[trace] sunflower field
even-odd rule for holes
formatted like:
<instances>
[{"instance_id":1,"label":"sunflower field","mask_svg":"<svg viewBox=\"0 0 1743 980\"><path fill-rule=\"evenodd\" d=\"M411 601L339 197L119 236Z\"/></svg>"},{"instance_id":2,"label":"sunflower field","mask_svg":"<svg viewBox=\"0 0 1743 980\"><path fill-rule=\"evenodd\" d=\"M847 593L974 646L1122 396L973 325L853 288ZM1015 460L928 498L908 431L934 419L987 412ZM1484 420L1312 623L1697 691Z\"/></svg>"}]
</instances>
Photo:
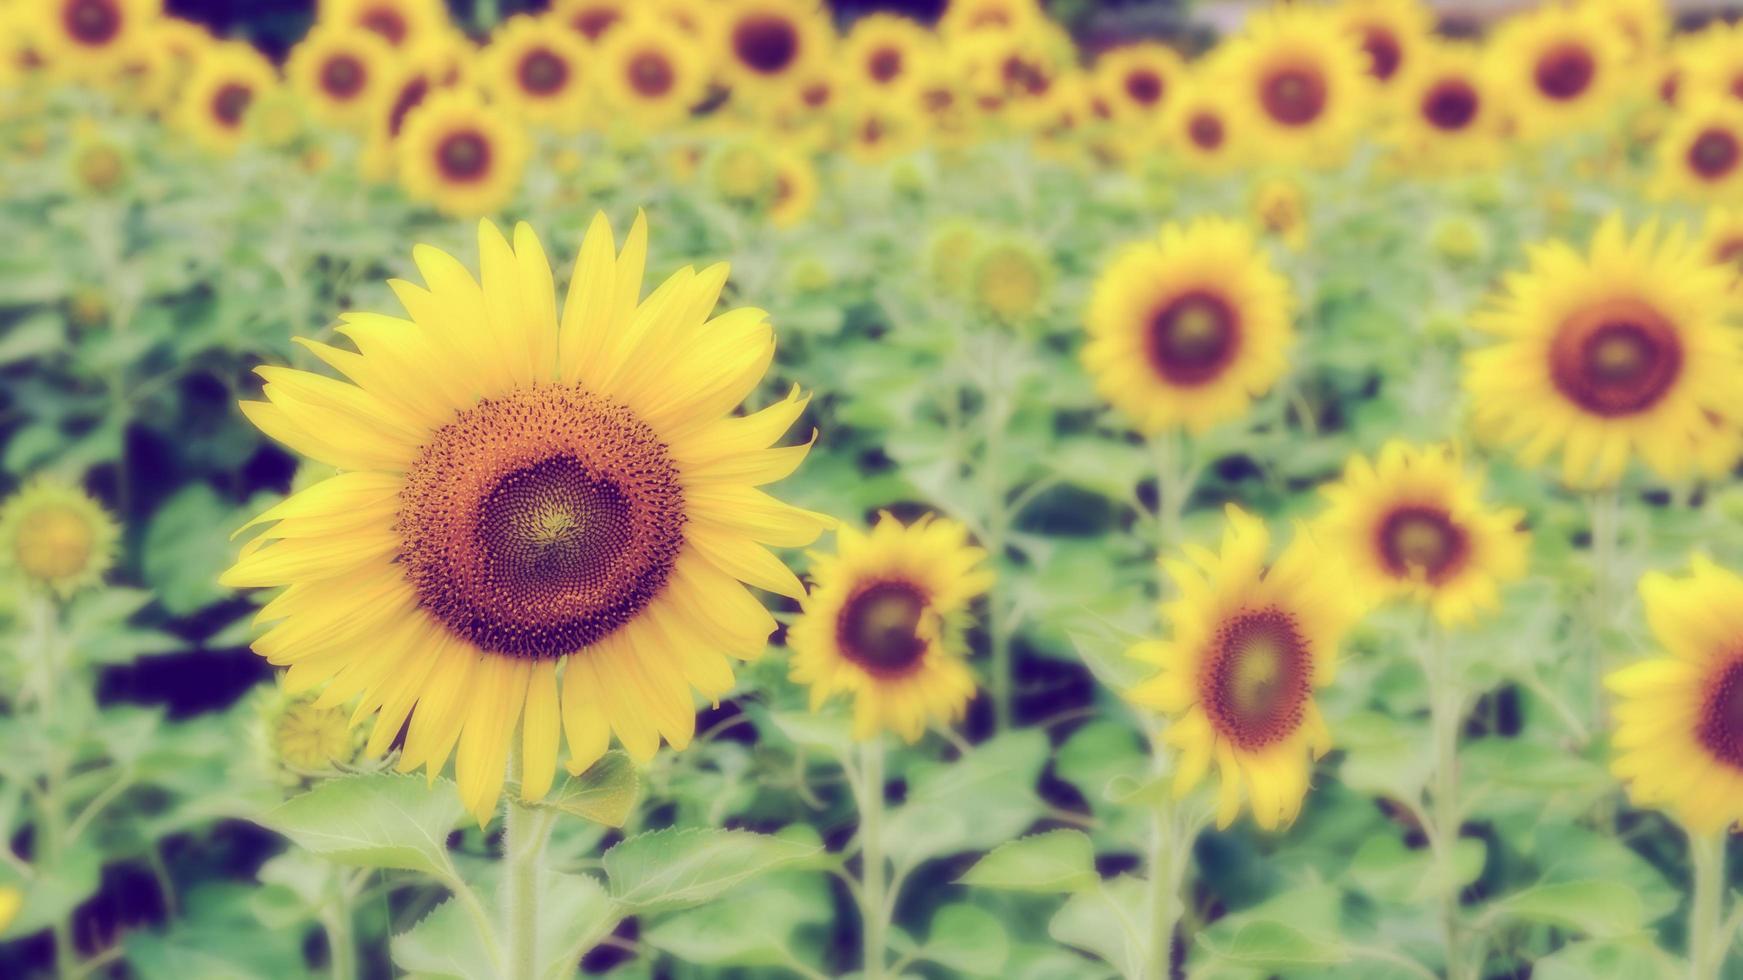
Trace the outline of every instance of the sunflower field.
<instances>
[{"instance_id":1,"label":"sunflower field","mask_svg":"<svg viewBox=\"0 0 1743 980\"><path fill-rule=\"evenodd\" d=\"M0 978L667 978L1743 978L1743 605L1743 26L1659 0L1555 0L1500 12L1410 0L1205 4L981 0L869 5L801 0L327 0L214 28L193 5L149 0L0 0Z\"/></svg>"}]
</instances>

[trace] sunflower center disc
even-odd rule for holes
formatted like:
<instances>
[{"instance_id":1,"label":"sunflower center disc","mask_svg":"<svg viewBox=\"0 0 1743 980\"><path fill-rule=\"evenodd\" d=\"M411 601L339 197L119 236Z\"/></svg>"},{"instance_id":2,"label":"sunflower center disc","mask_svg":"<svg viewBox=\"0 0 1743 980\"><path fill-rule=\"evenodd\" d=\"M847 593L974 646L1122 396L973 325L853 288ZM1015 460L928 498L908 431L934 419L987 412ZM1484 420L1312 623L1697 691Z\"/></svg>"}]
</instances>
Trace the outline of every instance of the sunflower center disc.
<instances>
[{"instance_id":1,"label":"sunflower center disc","mask_svg":"<svg viewBox=\"0 0 1743 980\"><path fill-rule=\"evenodd\" d=\"M363 88L365 79L365 69L357 59L348 55L339 55L330 59L323 65L320 78L321 87L333 97L344 100L355 97Z\"/></svg>"},{"instance_id":2,"label":"sunflower center disc","mask_svg":"<svg viewBox=\"0 0 1743 980\"><path fill-rule=\"evenodd\" d=\"M888 83L900 75L903 67L903 59L900 51L892 48L882 48L872 53L867 62L868 75L875 81L881 83Z\"/></svg>"},{"instance_id":3,"label":"sunflower center disc","mask_svg":"<svg viewBox=\"0 0 1743 980\"><path fill-rule=\"evenodd\" d=\"M918 635L921 620L926 608L926 598L917 588L905 582L885 581L862 587L843 606L837 622L838 644L848 657L869 671L881 675L900 674L912 666L925 650L926 642Z\"/></svg>"},{"instance_id":4,"label":"sunflower center disc","mask_svg":"<svg viewBox=\"0 0 1743 980\"><path fill-rule=\"evenodd\" d=\"M1577 98L1588 89L1596 72L1596 66L1590 53L1582 45L1564 44L1549 51L1539 61L1535 70L1536 85L1545 96L1558 101L1569 101Z\"/></svg>"},{"instance_id":5,"label":"sunflower center disc","mask_svg":"<svg viewBox=\"0 0 1743 980\"><path fill-rule=\"evenodd\" d=\"M1363 32L1363 47L1370 60L1370 72L1373 77L1381 81L1389 80L1396 74L1402 62L1403 54L1398 39L1389 31L1380 27L1371 27Z\"/></svg>"},{"instance_id":6,"label":"sunflower center disc","mask_svg":"<svg viewBox=\"0 0 1743 980\"><path fill-rule=\"evenodd\" d=\"M785 18L774 16L752 16L741 21L733 33L733 49L740 61L755 71L770 75L779 74L789 66L798 54L799 40L796 28Z\"/></svg>"},{"instance_id":7,"label":"sunflower center disc","mask_svg":"<svg viewBox=\"0 0 1743 980\"><path fill-rule=\"evenodd\" d=\"M637 615L662 590L683 543L684 507L676 469L654 432L624 409L578 388L550 385L477 404L437 432L408 472L396 529L403 539L401 560L423 606L450 631L489 652L540 659L564 656L600 640Z\"/></svg>"},{"instance_id":8,"label":"sunflower center disc","mask_svg":"<svg viewBox=\"0 0 1743 980\"><path fill-rule=\"evenodd\" d=\"M1202 113L1192 117L1188 127L1189 136L1196 145L1206 150L1215 150L1222 144L1224 137L1224 128L1222 122L1216 116Z\"/></svg>"},{"instance_id":9,"label":"sunflower center disc","mask_svg":"<svg viewBox=\"0 0 1743 980\"><path fill-rule=\"evenodd\" d=\"M1316 72L1299 68L1291 68L1274 73L1264 84L1261 91L1261 100L1266 113L1277 122L1291 127L1307 125L1319 117L1325 106L1327 93L1324 80Z\"/></svg>"},{"instance_id":10,"label":"sunflower center disc","mask_svg":"<svg viewBox=\"0 0 1743 980\"><path fill-rule=\"evenodd\" d=\"M100 46L112 41L121 30L121 16L115 5L118 0L75 0L64 11L63 17L68 34L79 43L90 46Z\"/></svg>"},{"instance_id":11,"label":"sunflower center disc","mask_svg":"<svg viewBox=\"0 0 1743 980\"><path fill-rule=\"evenodd\" d=\"M663 54L652 50L636 54L627 65L627 73L631 86L640 94L649 98L657 98L666 94L673 86L675 78L671 64Z\"/></svg>"},{"instance_id":12,"label":"sunflower center disc","mask_svg":"<svg viewBox=\"0 0 1743 980\"><path fill-rule=\"evenodd\" d=\"M1566 320L1550 347L1551 380L1564 395L1591 413L1612 418L1644 411L1658 402L1673 385L1682 368L1682 350L1674 326L1654 308L1638 300L1626 299L1598 305Z\"/></svg>"},{"instance_id":13,"label":"sunflower center disc","mask_svg":"<svg viewBox=\"0 0 1743 980\"><path fill-rule=\"evenodd\" d=\"M240 124L252 99L253 94L250 88L239 84L231 83L219 88L212 100L213 115L226 127L233 128Z\"/></svg>"},{"instance_id":14,"label":"sunflower center disc","mask_svg":"<svg viewBox=\"0 0 1743 980\"><path fill-rule=\"evenodd\" d=\"M1148 352L1155 369L1171 382L1184 385L1195 385L1210 381L1220 374L1234 354L1238 339L1235 313L1223 298L1204 291L1192 291L1178 297L1153 316L1148 337Z\"/></svg>"},{"instance_id":15,"label":"sunflower center disc","mask_svg":"<svg viewBox=\"0 0 1743 980\"><path fill-rule=\"evenodd\" d=\"M1736 137L1726 130L1713 128L1702 132L1691 145L1688 152L1688 163L1695 173L1706 180L1717 180L1727 175L1735 169L1743 152Z\"/></svg>"},{"instance_id":16,"label":"sunflower center disc","mask_svg":"<svg viewBox=\"0 0 1743 980\"><path fill-rule=\"evenodd\" d=\"M477 180L484 176L488 170L490 161L490 147L483 135L472 131L460 131L448 135L441 140L436 149L436 161L443 174L451 180L464 182Z\"/></svg>"},{"instance_id":17,"label":"sunflower center disc","mask_svg":"<svg viewBox=\"0 0 1743 980\"><path fill-rule=\"evenodd\" d=\"M1276 609L1241 613L1223 623L1212 640L1212 648L1203 665L1200 684L1202 704L1215 731L1242 749L1257 750L1291 736L1303 722L1309 689L1308 649L1292 617Z\"/></svg>"},{"instance_id":18,"label":"sunflower center disc","mask_svg":"<svg viewBox=\"0 0 1743 980\"><path fill-rule=\"evenodd\" d=\"M571 20L572 27L590 41L595 41L619 19L618 11L606 8L583 10Z\"/></svg>"},{"instance_id":19,"label":"sunflower center disc","mask_svg":"<svg viewBox=\"0 0 1743 980\"><path fill-rule=\"evenodd\" d=\"M1153 72L1145 70L1128 73L1124 82L1126 91L1132 100L1140 105L1151 106L1161 99L1164 89L1161 78Z\"/></svg>"},{"instance_id":20,"label":"sunflower center disc","mask_svg":"<svg viewBox=\"0 0 1743 980\"><path fill-rule=\"evenodd\" d=\"M385 38L391 45L398 46L403 42L408 32L408 26L401 15L390 8L380 7L369 10L357 22L363 27Z\"/></svg>"},{"instance_id":21,"label":"sunflower center disc","mask_svg":"<svg viewBox=\"0 0 1743 980\"><path fill-rule=\"evenodd\" d=\"M1468 126L1475 117L1479 106L1479 97L1473 86L1461 79L1446 79L1433 87L1424 97L1422 105L1423 116L1430 124L1443 131L1458 131Z\"/></svg>"},{"instance_id":22,"label":"sunflower center disc","mask_svg":"<svg viewBox=\"0 0 1743 980\"><path fill-rule=\"evenodd\" d=\"M524 90L535 95L548 96L562 89L568 78L569 70L563 59L549 50L539 48L529 52L521 61L518 72L519 82Z\"/></svg>"},{"instance_id":23,"label":"sunflower center disc","mask_svg":"<svg viewBox=\"0 0 1743 980\"><path fill-rule=\"evenodd\" d=\"M1407 577L1421 574L1430 582L1438 581L1455 568L1462 559L1466 545L1465 536L1444 511L1422 507L1404 507L1394 511L1380 524L1379 545L1385 566L1394 576Z\"/></svg>"},{"instance_id":24,"label":"sunflower center disc","mask_svg":"<svg viewBox=\"0 0 1743 980\"><path fill-rule=\"evenodd\" d=\"M1697 739L1718 758L1735 768L1743 770L1743 655L1737 655L1711 675L1696 730Z\"/></svg>"}]
</instances>

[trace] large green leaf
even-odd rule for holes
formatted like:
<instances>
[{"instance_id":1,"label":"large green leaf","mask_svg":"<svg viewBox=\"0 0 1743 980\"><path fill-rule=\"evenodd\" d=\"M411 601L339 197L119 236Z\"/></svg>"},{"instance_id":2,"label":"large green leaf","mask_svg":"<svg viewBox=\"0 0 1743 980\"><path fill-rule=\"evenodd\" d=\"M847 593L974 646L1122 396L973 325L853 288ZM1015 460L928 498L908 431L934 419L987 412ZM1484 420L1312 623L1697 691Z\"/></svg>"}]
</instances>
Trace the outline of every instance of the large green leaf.
<instances>
[{"instance_id":1,"label":"large green leaf","mask_svg":"<svg viewBox=\"0 0 1743 980\"><path fill-rule=\"evenodd\" d=\"M1610 880L1591 879L1541 884L1507 896L1490 907L1489 914L1559 927L1598 938L1631 934L1644 927L1645 917L1641 899L1631 887Z\"/></svg>"},{"instance_id":2,"label":"large green leaf","mask_svg":"<svg viewBox=\"0 0 1743 980\"><path fill-rule=\"evenodd\" d=\"M1038 834L1000 845L971 867L957 882L963 884L1006 890L1042 892L1071 892L1094 886L1100 880L1095 865L1094 844L1086 834L1076 830L1062 829Z\"/></svg>"},{"instance_id":3,"label":"large green leaf","mask_svg":"<svg viewBox=\"0 0 1743 980\"><path fill-rule=\"evenodd\" d=\"M624 751L609 751L579 776L569 776L534 806L555 809L614 828L622 827L634 810L639 794L639 778L633 763Z\"/></svg>"},{"instance_id":4,"label":"large green leaf","mask_svg":"<svg viewBox=\"0 0 1743 980\"><path fill-rule=\"evenodd\" d=\"M688 962L712 966L776 967L789 962L797 955L792 949L792 933L801 926L826 921L831 913L828 889L822 877L814 872L776 872L735 890L730 900L713 902L664 917L642 933L643 941Z\"/></svg>"},{"instance_id":5,"label":"large green leaf","mask_svg":"<svg viewBox=\"0 0 1743 980\"><path fill-rule=\"evenodd\" d=\"M1141 909L1145 908L1147 882L1131 876L1122 876L1106 883L1105 887L1073 894L1049 921L1048 933L1054 940L1094 954L1130 980L1144 976L1152 937L1141 921Z\"/></svg>"},{"instance_id":6,"label":"large green leaf","mask_svg":"<svg viewBox=\"0 0 1743 980\"><path fill-rule=\"evenodd\" d=\"M690 907L708 902L749 879L808 859L822 850L817 843L737 830L671 828L637 835L616 845L602 857L613 898L633 913L642 914Z\"/></svg>"},{"instance_id":7,"label":"large green leaf","mask_svg":"<svg viewBox=\"0 0 1743 980\"><path fill-rule=\"evenodd\" d=\"M304 849L345 865L416 871L441 877L450 871L445 840L465 812L452 784L438 779L433 785L419 777L379 774L354 776L331 780L269 811L259 822L287 836Z\"/></svg>"},{"instance_id":8,"label":"large green leaf","mask_svg":"<svg viewBox=\"0 0 1743 980\"><path fill-rule=\"evenodd\" d=\"M973 905L958 903L942 906L934 913L926 942L918 953L919 957L946 967L955 973L976 976L1000 976L1009 956L1010 944L1005 928L997 917Z\"/></svg>"},{"instance_id":9,"label":"large green leaf","mask_svg":"<svg viewBox=\"0 0 1743 980\"><path fill-rule=\"evenodd\" d=\"M998 736L964 753L952 763L917 765L910 771L907 800L888 814L883 835L886 854L899 865L913 866L929 858L972 850L984 850L1020 835L1041 815L1042 808L1033 788L1050 751L1046 735L1036 730L1021 730Z\"/></svg>"}]
</instances>

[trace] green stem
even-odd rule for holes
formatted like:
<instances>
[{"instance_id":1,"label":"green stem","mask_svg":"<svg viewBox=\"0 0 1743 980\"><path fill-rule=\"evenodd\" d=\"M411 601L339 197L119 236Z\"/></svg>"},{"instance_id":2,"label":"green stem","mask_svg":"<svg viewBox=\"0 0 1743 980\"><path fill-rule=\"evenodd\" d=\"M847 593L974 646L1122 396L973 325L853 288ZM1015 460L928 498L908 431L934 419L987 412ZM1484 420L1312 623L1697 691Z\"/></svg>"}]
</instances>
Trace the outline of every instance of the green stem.
<instances>
[{"instance_id":1,"label":"green stem","mask_svg":"<svg viewBox=\"0 0 1743 980\"><path fill-rule=\"evenodd\" d=\"M1445 973L1449 980L1462 980L1466 975L1462 957L1460 913L1461 886L1457 866L1457 850L1461 822L1457 752L1462 700L1457 676L1449 660L1445 632L1429 619L1421 650L1422 667L1429 690L1434 765L1431 816L1431 832L1441 889L1443 939L1445 948Z\"/></svg>"},{"instance_id":2,"label":"green stem","mask_svg":"<svg viewBox=\"0 0 1743 980\"><path fill-rule=\"evenodd\" d=\"M321 919L329 950L329 974L332 980L354 980L357 976L357 957L352 922L352 911L349 900L342 887L336 890L332 908Z\"/></svg>"},{"instance_id":3,"label":"green stem","mask_svg":"<svg viewBox=\"0 0 1743 980\"><path fill-rule=\"evenodd\" d=\"M550 823L543 814L524 804L511 792L506 806L504 843L506 884L505 923L503 934L507 939L508 967L507 976L512 980L533 980L537 975L539 962L538 909L538 880ZM511 767L519 783L519 759L517 751L511 759Z\"/></svg>"},{"instance_id":4,"label":"green stem","mask_svg":"<svg viewBox=\"0 0 1743 980\"><path fill-rule=\"evenodd\" d=\"M1691 980L1717 980L1724 962L1727 946L1723 925L1722 909L1724 885L1726 834L1722 831L1716 834L1697 835L1690 831L1689 838L1693 880L1693 888L1688 929L1688 946Z\"/></svg>"},{"instance_id":5,"label":"green stem","mask_svg":"<svg viewBox=\"0 0 1743 980\"><path fill-rule=\"evenodd\" d=\"M1004 432L1009 416L1007 394L1002 383L1005 372L1001 368L1001 352L995 349L987 355L988 378L982 389L981 413L985 428L980 468L986 510L984 523L987 539L984 543L992 565L996 568L1003 563L1006 552L1010 517L1003 471ZM1000 580L988 595L988 633L996 730L1006 730L1014 724L1014 673L1008 604L1009 584Z\"/></svg>"},{"instance_id":6,"label":"green stem","mask_svg":"<svg viewBox=\"0 0 1743 980\"><path fill-rule=\"evenodd\" d=\"M1591 638L1587 655L1592 718L1592 733L1606 730L1603 693L1604 647L1610 627L1616 621L1613 592L1618 547L1619 495L1615 487L1594 492L1589 499L1593 569L1592 607L1589 619Z\"/></svg>"},{"instance_id":7,"label":"green stem","mask_svg":"<svg viewBox=\"0 0 1743 980\"><path fill-rule=\"evenodd\" d=\"M1181 906L1179 893L1181 849L1175 826L1173 800L1169 797L1151 807L1151 835L1148 847L1147 860L1149 879L1148 907L1151 943L1149 964L1145 975L1152 980L1168 980L1172 974L1173 940L1178 924Z\"/></svg>"},{"instance_id":8,"label":"green stem","mask_svg":"<svg viewBox=\"0 0 1743 980\"><path fill-rule=\"evenodd\" d=\"M881 737L874 737L861 745L859 806L860 811L861 887L858 895L863 932L863 977L867 980L884 980L887 956L886 870L881 837L881 828L884 806L884 756Z\"/></svg>"}]
</instances>

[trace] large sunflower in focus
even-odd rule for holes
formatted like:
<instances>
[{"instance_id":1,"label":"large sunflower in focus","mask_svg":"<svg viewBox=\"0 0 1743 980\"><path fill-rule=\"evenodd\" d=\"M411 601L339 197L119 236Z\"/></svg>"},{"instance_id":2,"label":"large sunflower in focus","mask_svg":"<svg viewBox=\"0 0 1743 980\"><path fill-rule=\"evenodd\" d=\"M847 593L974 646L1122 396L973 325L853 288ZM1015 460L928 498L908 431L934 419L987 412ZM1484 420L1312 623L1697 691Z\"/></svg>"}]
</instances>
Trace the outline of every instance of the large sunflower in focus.
<instances>
[{"instance_id":1,"label":"large sunflower in focus","mask_svg":"<svg viewBox=\"0 0 1743 980\"><path fill-rule=\"evenodd\" d=\"M89 76L109 71L147 37L154 22L161 17L162 0L33 0L37 21L32 34L43 58L57 70L77 76Z\"/></svg>"},{"instance_id":2,"label":"large sunflower in focus","mask_svg":"<svg viewBox=\"0 0 1743 980\"><path fill-rule=\"evenodd\" d=\"M1482 53L1467 44L1443 43L1419 47L1408 71L1395 84L1396 110L1389 138L1395 156L1409 170L1442 173L1464 173L1496 164L1506 147L1503 138L1504 111Z\"/></svg>"},{"instance_id":3,"label":"large sunflower in focus","mask_svg":"<svg viewBox=\"0 0 1743 980\"><path fill-rule=\"evenodd\" d=\"M1293 335L1291 291L1244 225L1207 217L1187 226L1168 225L1157 240L1130 245L1097 277L1087 316L1088 341L1082 355L1100 393L1147 434L1182 426L1196 432L1238 416L1282 376Z\"/></svg>"},{"instance_id":4,"label":"large sunflower in focus","mask_svg":"<svg viewBox=\"0 0 1743 980\"><path fill-rule=\"evenodd\" d=\"M1519 529L1525 515L1516 509L1486 507L1481 500L1482 479L1465 472L1456 450L1446 445L1416 447L1394 442L1386 444L1374 461L1358 456L1350 459L1341 482L1322 488L1330 504L1318 524L1325 547L1342 556L1354 585L1371 603L1403 595L1427 604L1441 623L1450 625L1469 621L1477 612L1495 608L1499 602L1498 585L1524 575L1529 537Z\"/></svg>"},{"instance_id":5,"label":"large sunflower in focus","mask_svg":"<svg viewBox=\"0 0 1743 980\"><path fill-rule=\"evenodd\" d=\"M587 93L583 74L591 55L584 45L552 19L521 15L508 19L494 33L479 57L477 82L497 101L525 120L569 131L579 126Z\"/></svg>"},{"instance_id":6,"label":"large sunflower in focus","mask_svg":"<svg viewBox=\"0 0 1743 980\"><path fill-rule=\"evenodd\" d=\"M1256 150L1270 157L1313 163L1337 162L1348 149L1363 121L1372 83L1364 67L1365 57L1356 41L1321 9L1287 6L1256 13L1241 34L1230 42L1225 57L1226 79L1233 88L1233 105L1252 132Z\"/></svg>"},{"instance_id":7,"label":"large sunflower in focus","mask_svg":"<svg viewBox=\"0 0 1743 980\"><path fill-rule=\"evenodd\" d=\"M1630 237L1615 216L1600 227L1586 255L1559 241L1532 249L1529 268L1506 278L1504 292L1474 322L1500 342L1468 355L1465 385L1471 396L1474 423L1481 434L1514 447L1529 466L1560 452L1562 480L1573 486L1613 485L1636 454L1661 476L1675 479L1718 464L1714 440L1732 443L1740 410L1736 394L1743 382L1743 341L1727 319L1732 309L1728 274L1708 262L1680 229L1666 234L1650 223Z\"/></svg>"},{"instance_id":8,"label":"large sunflower in focus","mask_svg":"<svg viewBox=\"0 0 1743 980\"><path fill-rule=\"evenodd\" d=\"M1594 125L1614 115L1614 100L1624 81L1624 52L1615 29L1591 7L1547 6L1508 19L1491 45L1496 81L1521 134L1532 137L1551 136Z\"/></svg>"},{"instance_id":9,"label":"large sunflower in focus","mask_svg":"<svg viewBox=\"0 0 1743 980\"><path fill-rule=\"evenodd\" d=\"M993 575L982 566L987 553L969 544L967 531L956 522L923 518L907 528L886 513L868 535L844 526L839 528L836 554L812 554L812 588L802 600L802 613L788 631L793 680L810 686L813 711L836 693L850 693L854 700L854 736L863 740L889 729L911 743L919 738L929 721L950 722L960 718L976 687L963 658L965 620L969 602L989 588Z\"/></svg>"},{"instance_id":10,"label":"large sunflower in focus","mask_svg":"<svg viewBox=\"0 0 1743 980\"><path fill-rule=\"evenodd\" d=\"M378 34L358 28L316 26L292 50L285 66L286 82L301 96L318 118L337 125L362 127L367 124L379 103L388 95L390 84L398 73L393 50Z\"/></svg>"},{"instance_id":11,"label":"large sunflower in focus","mask_svg":"<svg viewBox=\"0 0 1743 980\"><path fill-rule=\"evenodd\" d=\"M1270 534L1260 521L1230 504L1220 554L1200 548L1187 549L1186 560L1167 560L1164 565L1180 596L1163 604L1162 615L1170 630L1170 639L1139 643L1129 655L1158 668L1158 673L1125 693L1129 701L1161 711L1170 719L1162 738L1180 752L1174 771L1173 792L1181 797L1196 786L1215 763L1221 781L1216 811L1219 828L1231 825L1246 800L1260 828L1271 830L1294 821L1309 785L1311 762L1327 752L1332 741L1312 694L1333 680L1341 636L1359 613L1334 562L1303 529L1274 561L1270 559Z\"/></svg>"},{"instance_id":12,"label":"large sunflower in focus","mask_svg":"<svg viewBox=\"0 0 1743 980\"><path fill-rule=\"evenodd\" d=\"M619 108L629 125L646 131L684 119L705 94L708 78L698 42L672 21L656 18L638 18L619 27L599 48L595 61L597 79L608 101Z\"/></svg>"},{"instance_id":13,"label":"large sunflower in focus","mask_svg":"<svg viewBox=\"0 0 1743 980\"><path fill-rule=\"evenodd\" d=\"M277 75L271 64L249 45L237 42L225 42L215 46L201 57L181 91L177 116L180 126L199 144L215 152L232 153L244 140L249 109L258 98L278 85Z\"/></svg>"},{"instance_id":14,"label":"large sunflower in focus","mask_svg":"<svg viewBox=\"0 0 1743 980\"><path fill-rule=\"evenodd\" d=\"M427 286L392 282L411 319L349 313L338 331L358 345L355 352L308 340L304 346L354 383L286 368L262 368L265 401L243 403L243 412L270 437L342 471L255 518L269 526L222 579L234 587L284 588L261 612L272 626L256 643L294 693L326 683L321 706L359 702L358 719L379 713L369 749L382 752L405 725L400 769L440 771L451 754L467 809L486 821L501 791L511 739L519 728L524 799L540 799L552 784L562 734L568 738L570 771L581 772L605 751L613 734L637 760L651 759L662 739L681 749L694 732L693 689L717 699L734 683L728 657L755 657L776 625L745 584L801 599L805 590L765 546L800 547L815 539L827 520L782 503L756 488L791 473L809 447L771 448L805 408L797 392L756 413L732 415L770 366L775 339L763 311L745 308L710 317L728 273L724 265L678 272L642 301L646 230L639 219L619 253L602 215L587 233L560 316L550 264L531 229L519 225L512 246L492 224L480 225L480 278L440 251L422 246L413 253Z\"/></svg>"},{"instance_id":15,"label":"large sunflower in focus","mask_svg":"<svg viewBox=\"0 0 1743 980\"><path fill-rule=\"evenodd\" d=\"M1605 683L1616 696L1612 770L1626 784L1630 798L1640 805L1661 807L1673 813L1693 834L1718 832L1743 821L1743 578L1698 556L1688 577L1676 578L1655 571L1642 578L1639 587L1652 633L1666 653L1612 673Z\"/></svg>"},{"instance_id":16,"label":"large sunflower in focus","mask_svg":"<svg viewBox=\"0 0 1743 980\"><path fill-rule=\"evenodd\" d=\"M1707 99L1679 109L1655 146L1656 165L1653 189L1663 196L1704 203L1735 203L1743 199L1743 103L1730 100Z\"/></svg>"},{"instance_id":17,"label":"large sunflower in focus","mask_svg":"<svg viewBox=\"0 0 1743 980\"><path fill-rule=\"evenodd\" d=\"M748 96L752 105L758 97L787 89L798 79L827 63L834 40L833 28L816 0L722 0L722 8L715 15L712 23L717 61L733 89Z\"/></svg>"},{"instance_id":18,"label":"large sunflower in focus","mask_svg":"<svg viewBox=\"0 0 1743 980\"><path fill-rule=\"evenodd\" d=\"M461 88L432 92L408 114L394 148L399 178L410 196L430 203L443 213L465 216L487 215L503 206L517 189L529 150L525 133L515 121L489 109L475 94Z\"/></svg>"}]
</instances>

